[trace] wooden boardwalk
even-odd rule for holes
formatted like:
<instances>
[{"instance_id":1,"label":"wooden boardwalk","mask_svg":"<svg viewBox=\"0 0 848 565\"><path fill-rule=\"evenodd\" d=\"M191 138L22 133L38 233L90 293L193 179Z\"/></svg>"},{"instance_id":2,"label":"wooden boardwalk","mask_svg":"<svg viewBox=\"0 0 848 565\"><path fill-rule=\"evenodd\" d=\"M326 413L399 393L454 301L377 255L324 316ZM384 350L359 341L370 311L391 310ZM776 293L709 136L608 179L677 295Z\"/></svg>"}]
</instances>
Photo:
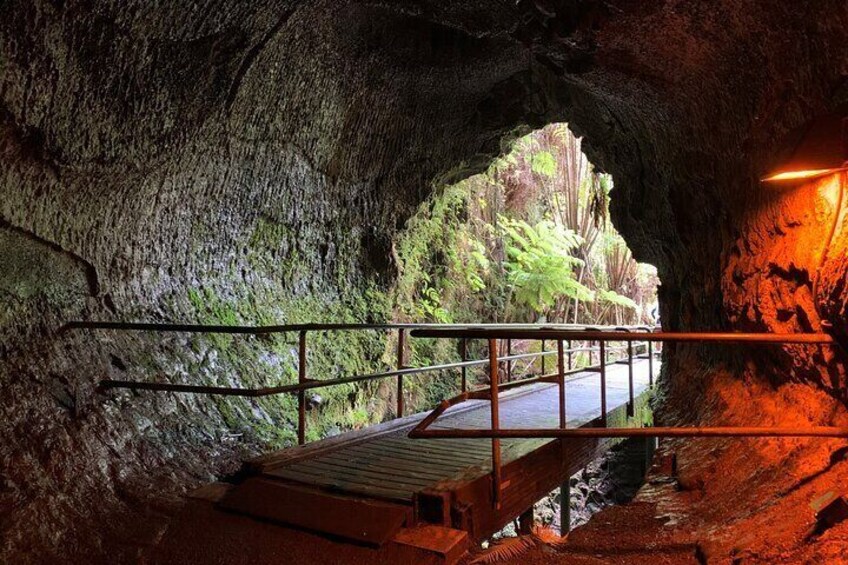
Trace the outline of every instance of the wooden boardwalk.
<instances>
[{"instance_id":1,"label":"wooden boardwalk","mask_svg":"<svg viewBox=\"0 0 848 565\"><path fill-rule=\"evenodd\" d=\"M418 414L376 426L263 456L247 463L248 477L219 504L223 508L258 517L378 545L395 535L401 527L426 522L466 530L473 540L489 536L607 448L609 439L510 439L501 441L504 479L502 508L495 508L491 502L491 439L409 439L407 433L424 415ZM557 384L538 383L502 392L500 406L500 428L554 428L559 423ZM648 360L634 359L635 418L627 418L629 391L627 364L608 364L606 373L608 421L610 426L640 425L649 393ZM569 427L597 425L600 414L600 373L588 371L569 376L566 382L566 413ZM430 428L435 429L490 428L489 401L469 400L450 409ZM654 372L659 372L659 363L654 361Z\"/></svg>"}]
</instances>

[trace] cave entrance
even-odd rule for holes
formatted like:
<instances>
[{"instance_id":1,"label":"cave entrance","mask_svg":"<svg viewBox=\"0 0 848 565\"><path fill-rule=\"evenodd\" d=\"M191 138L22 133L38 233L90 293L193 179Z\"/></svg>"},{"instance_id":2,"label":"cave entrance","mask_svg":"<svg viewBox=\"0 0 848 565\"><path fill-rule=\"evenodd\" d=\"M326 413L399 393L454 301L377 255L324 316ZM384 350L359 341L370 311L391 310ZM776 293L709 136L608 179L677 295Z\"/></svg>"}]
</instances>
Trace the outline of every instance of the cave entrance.
<instances>
[{"instance_id":1,"label":"cave entrance","mask_svg":"<svg viewBox=\"0 0 848 565\"><path fill-rule=\"evenodd\" d=\"M443 182L410 220L395 249L399 272L395 295L395 317L403 321L447 323L544 323L617 326L657 324L657 272L653 266L638 262L608 217L609 203L614 194L612 177L595 169L581 149L581 141L565 123L554 123L540 129L515 135L504 141L502 154L486 170L455 183ZM538 369L532 360L513 369L515 376ZM440 356L424 347L422 358L432 359ZM589 351L578 354L589 358Z\"/></svg>"},{"instance_id":2,"label":"cave entrance","mask_svg":"<svg viewBox=\"0 0 848 565\"><path fill-rule=\"evenodd\" d=\"M657 275L654 266L638 262L608 217L609 204L613 186L612 177L595 169L581 150L581 142L564 123L555 123L508 141L507 151L484 171L453 184L441 186L410 220L396 250L401 273L396 295L398 313L404 318L430 322L559 323L607 325L656 324Z\"/></svg>"}]
</instances>

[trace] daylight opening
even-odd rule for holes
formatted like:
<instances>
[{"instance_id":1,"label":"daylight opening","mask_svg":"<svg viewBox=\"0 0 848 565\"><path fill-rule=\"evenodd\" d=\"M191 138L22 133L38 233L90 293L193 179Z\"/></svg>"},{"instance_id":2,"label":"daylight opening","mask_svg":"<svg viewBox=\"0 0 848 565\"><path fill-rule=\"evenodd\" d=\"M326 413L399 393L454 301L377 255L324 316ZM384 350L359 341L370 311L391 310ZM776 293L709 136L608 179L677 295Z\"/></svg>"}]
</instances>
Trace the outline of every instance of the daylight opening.
<instances>
[{"instance_id":1,"label":"daylight opening","mask_svg":"<svg viewBox=\"0 0 848 565\"><path fill-rule=\"evenodd\" d=\"M607 213L615 179L595 169L581 150L581 142L564 123L555 123L512 140L507 150L484 171L453 184L438 187L408 223L395 249L399 272L395 295L395 318L401 321L448 323L538 323L601 326L658 325L657 272L653 266L636 261L622 236L616 230ZM505 368L510 379L542 370L541 358L532 358ZM569 356L573 365L591 362L593 352L587 344ZM510 343L512 354L539 350L538 342ZM424 362L438 355L417 339L415 354ZM486 344L478 344L480 354ZM430 395L425 401L438 401Z\"/></svg>"},{"instance_id":2,"label":"daylight opening","mask_svg":"<svg viewBox=\"0 0 848 565\"><path fill-rule=\"evenodd\" d=\"M636 261L626 243L608 218L609 200L614 181L610 175L598 172L581 151L581 141L563 123L553 124L514 140L510 151L493 162L487 171L440 189L412 218L397 248L400 271L397 296L398 311L404 318L437 322L540 322L611 325L656 324L656 292L658 281L655 267Z\"/></svg>"}]
</instances>

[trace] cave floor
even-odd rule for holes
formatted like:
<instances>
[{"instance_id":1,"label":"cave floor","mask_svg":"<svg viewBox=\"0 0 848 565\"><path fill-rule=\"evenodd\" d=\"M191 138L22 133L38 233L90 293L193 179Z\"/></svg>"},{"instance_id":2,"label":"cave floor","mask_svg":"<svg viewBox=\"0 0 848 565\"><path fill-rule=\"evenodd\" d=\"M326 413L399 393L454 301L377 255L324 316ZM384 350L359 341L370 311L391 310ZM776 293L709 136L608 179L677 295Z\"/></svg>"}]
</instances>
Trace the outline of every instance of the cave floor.
<instances>
[{"instance_id":1,"label":"cave floor","mask_svg":"<svg viewBox=\"0 0 848 565\"><path fill-rule=\"evenodd\" d=\"M190 500L153 552L143 562L153 565L173 565L189 563L200 565L277 565L284 564L313 565L395 565L399 563L426 565L444 563L437 555L392 544L376 549L333 540L325 537L230 513L219 512L209 501ZM571 533L566 544L559 548L541 545L512 559L500 560L496 562L517 565L591 564L664 565L698 565L697 546L684 529L675 527L676 516L655 499L666 497L665 489L675 489L672 485L662 485L643 495L631 504L609 508L597 515L587 524Z\"/></svg>"},{"instance_id":2,"label":"cave floor","mask_svg":"<svg viewBox=\"0 0 848 565\"><path fill-rule=\"evenodd\" d=\"M219 511L208 501L190 499L176 521L172 523L162 540L144 562L159 565L273 565L295 564L302 565L395 565L402 562L428 565L440 562L435 555L392 544L376 549L332 540L326 537L239 515Z\"/></svg>"}]
</instances>

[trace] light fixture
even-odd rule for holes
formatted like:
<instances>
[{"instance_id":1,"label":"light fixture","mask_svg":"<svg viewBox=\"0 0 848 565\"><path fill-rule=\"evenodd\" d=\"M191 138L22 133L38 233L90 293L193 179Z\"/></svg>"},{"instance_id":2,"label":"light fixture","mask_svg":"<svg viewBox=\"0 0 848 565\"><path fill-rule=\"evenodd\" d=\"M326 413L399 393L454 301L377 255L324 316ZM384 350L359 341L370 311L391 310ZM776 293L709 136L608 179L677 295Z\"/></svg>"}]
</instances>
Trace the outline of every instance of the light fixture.
<instances>
[{"instance_id":1,"label":"light fixture","mask_svg":"<svg viewBox=\"0 0 848 565\"><path fill-rule=\"evenodd\" d=\"M812 122L802 137L791 158L776 169L770 172L761 179L762 182L776 184L801 182L848 170L848 118L831 114L819 118Z\"/></svg>"},{"instance_id":2,"label":"light fixture","mask_svg":"<svg viewBox=\"0 0 848 565\"><path fill-rule=\"evenodd\" d=\"M844 352L848 353L848 331L840 324L835 325L823 315L818 299L822 270L830 252L830 248L840 223L848 178L848 118L843 114L836 115L832 114L823 116L813 121L804 133L791 158L777 169L770 172L760 180L773 186L787 185L793 186L818 178L835 174L839 175L837 197L833 221L828 231L822 252L812 280L812 301L823 330L833 336Z\"/></svg>"}]
</instances>

